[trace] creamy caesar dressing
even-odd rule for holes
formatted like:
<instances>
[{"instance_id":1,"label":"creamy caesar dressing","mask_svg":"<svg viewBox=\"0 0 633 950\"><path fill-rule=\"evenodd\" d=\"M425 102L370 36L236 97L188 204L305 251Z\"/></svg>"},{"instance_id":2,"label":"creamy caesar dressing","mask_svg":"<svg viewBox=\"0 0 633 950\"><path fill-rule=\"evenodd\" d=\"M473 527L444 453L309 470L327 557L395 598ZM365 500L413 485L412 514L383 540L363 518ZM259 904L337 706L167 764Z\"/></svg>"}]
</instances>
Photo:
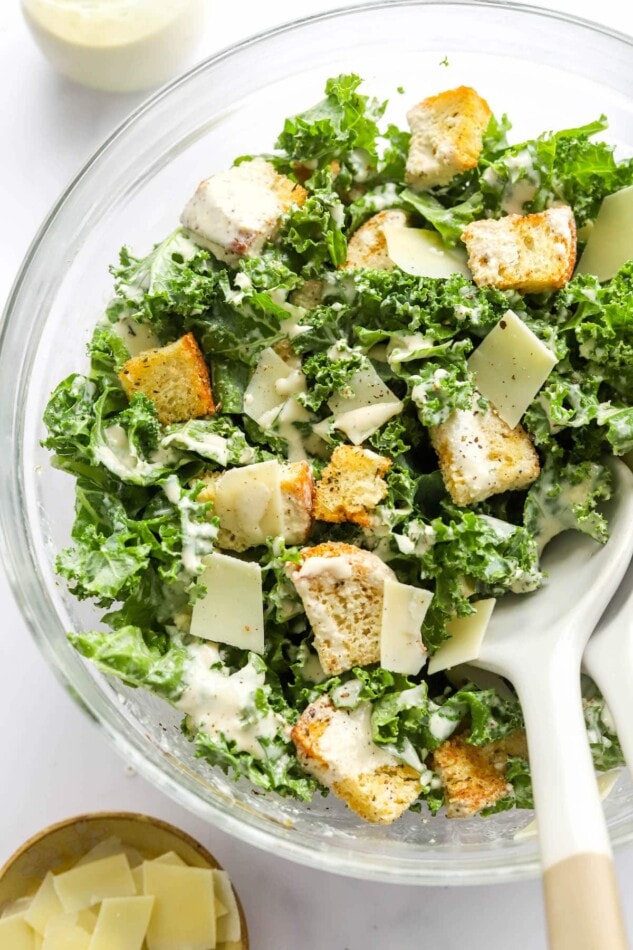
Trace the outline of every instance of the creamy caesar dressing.
<instances>
[{"instance_id":1,"label":"creamy caesar dressing","mask_svg":"<svg viewBox=\"0 0 633 950\"><path fill-rule=\"evenodd\" d=\"M93 446L93 454L96 460L115 475L125 481L136 478L140 479L151 478L176 461L177 457L172 450L167 447L160 448L152 453L149 459L144 459L140 456L131 442L126 431L121 425L116 424L105 428L103 432L103 441Z\"/></svg>"},{"instance_id":2,"label":"creamy caesar dressing","mask_svg":"<svg viewBox=\"0 0 633 950\"><path fill-rule=\"evenodd\" d=\"M160 342L149 325L139 323L129 317L123 317L111 325L113 330L123 341L131 357L134 357L142 353L160 346Z\"/></svg>"},{"instance_id":3,"label":"creamy caesar dressing","mask_svg":"<svg viewBox=\"0 0 633 950\"><path fill-rule=\"evenodd\" d=\"M203 558L213 551L213 543L219 534L217 525L208 521L197 522L193 520L188 512L195 512L197 504L183 493L177 476L171 474L162 484L163 491L169 502L175 506L181 514L182 546L182 564L185 571L197 576L204 568Z\"/></svg>"},{"instance_id":4,"label":"creamy caesar dressing","mask_svg":"<svg viewBox=\"0 0 633 950\"><path fill-rule=\"evenodd\" d=\"M204 0L23 0L25 16L39 46L55 68L65 75L84 85L103 90L126 92L158 85L175 73L197 44L206 13Z\"/></svg>"},{"instance_id":5,"label":"creamy caesar dressing","mask_svg":"<svg viewBox=\"0 0 633 950\"><path fill-rule=\"evenodd\" d=\"M194 728L211 736L223 736L226 740L234 743L239 751L246 752L258 759L264 759L267 755L259 739L272 740L285 730L286 725L283 719L272 711L262 714L257 707L256 696L257 692L265 689L265 673L254 668L252 659L236 672L230 673L224 668L210 669L217 664L222 664L218 648L211 644L189 646L188 650L191 658L184 667L183 678L186 687L175 705L189 717Z\"/></svg>"},{"instance_id":6,"label":"creamy caesar dressing","mask_svg":"<svg viewBox=\"0 0 633 950\"><path fill-rule=\"evenodd\" d=\"M171 433L161 439L161 445L165 450L173 447L194 452L222 466L226 466L234 452L232 440L214 433L202 431L194 422L177 431ZM256 452L249 446L245 446L241 449L237 460L240 465L246 465L254 461Z\"/></svg>"},{"instance_id":7,"label":"creamy caesar dressing","mask_svg":"<svg viewBox=\"0 0 633 950\"><path fill-rule=\"evenodd\" d=\"M429 730L434 739L439 742L443 742L451 736L455 731L460 722L460 717L457 715L452 716L447 715L447 711L440 707L429 715L428 726Z\"/></svg>"},{"instance_id":8,"label":"creamy caesar dressing","mask_svg":"<svg viewBox=\"0 0 633 950\"><path fill-rule=\"evenodd\" d=\"M333 784L351 778L373 772L380 768L398 765L398 759L375 744L372 739L371 722L371 704L362 702L355 710L333 716L319 741L319 755L328 762L328 774Z\"/></svg>"}]
</instances>

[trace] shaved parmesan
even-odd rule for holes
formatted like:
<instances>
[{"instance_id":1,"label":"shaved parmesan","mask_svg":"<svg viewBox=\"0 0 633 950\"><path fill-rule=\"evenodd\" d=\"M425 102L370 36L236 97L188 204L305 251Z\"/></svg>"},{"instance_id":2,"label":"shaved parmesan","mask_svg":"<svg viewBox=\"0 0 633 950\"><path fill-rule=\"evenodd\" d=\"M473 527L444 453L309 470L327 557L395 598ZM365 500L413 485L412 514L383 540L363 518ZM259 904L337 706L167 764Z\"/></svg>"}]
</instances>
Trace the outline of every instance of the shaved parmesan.
<instances>
[{"instance_id":1,"label":"shaved parmesan","mask_svg":"<svg viewBox=\"0 0 633 950\"><path fill-rule=\"evenodd\" d=\"M138 897L114 898L105 899L102 903L90 944L90 950L141 950L150 920L155 900L154 896L142 896Z\"/></svg>"},{"instance_id":2,"label":"shaved parmesan","mask_svg":"<svg viewBox=\"0 0 633 950\"><path fill-rule=\"evenodd\" d=\"M47 921L51 917L63 913L63 909L54 887L53 874L48 872L32 900L28 909L24 915L25 921L36 931L40 934L44 934Z\"/></svg>"},{"instance_id":3,"label":"shaved parmesan","mask_svg":"<svg viewBox=\"0 0 633 950\"><path fill-rule=\"evenodd\" d=\"M216 924L214 912L214 878L210 869L186 867L157 862L145 862L144 867L144 889L146 894L155 896L155 903L147 933L147 943L149 950L205 950L216 946Z\"/></svg>"},{"instance_id":4,"label":"shaved parmesan","mask_svg":"<svg viewBox=\"0 0 633 950\"><path fill-rule=\"evenodd\" d=\"M388 254L393 263L404 272L414 276L436 278L447 278L456 273L470 277L470 271L467 265L467 253L461 248L449 248L445 246L440 235L435 231L386 225L382 229L387 242Z\"/></svg>"},{"instance_id":5,"label":"shaved parmesan","mask_svg":"<svg viewBox=\"0 0 633 950\"><path fill-rule=\"evenodd\" d=\"M285 361L271 348L267 348L262 353L244 394L244 413L264 428L270 428L285 402L292 393L305 392L307 388L305 378L300 368L294 367Z\"/></svg>"},{"instance_id":6,"label":"shaved parmesan","mask_svg":"<svg viewBox=\"0 0 633 950\"><path fill-rule=\"evenodd\" d=\"M601 282L612 278L622 265L633 258L633 185L605 197L600 208L575 273L595 275Z\"/></svg>"},{"instance_id":7,"label":"shaved parmesan","mask_svg":"<svg viewBox=\"0 0 633 950\"><path fill-rule=\"evenodd\" d=\"M354 445L361 444L388 420L402 411L402 403L382 380L370 362L358 371L349 379L348 388L354 393L350 398L337 393L328 401L328 405L333 414L333 427L343 432Z\"/></svg>"},{"instance_id":8,"label":"shaved parmesan","mask_svg":"<svg viewBox=\"0 0 633 950\"><path fill-rule=\"evenodd\" d=\"M443 642L430 660L428 670L429 675L463 664L473 662L478 659L489 621L495 605L495 599L487 599L472 603L475 613L464 617L455 618L446 625L451 638Z\"/></svg>"},{"instance_id":9,"label":"shaved parmesan","mask_svg":"<svg viewBox=\"0 0 633 950\"><path fill-rule=\"evenodd\" d=\"M384 583L384 587L380 642L380 665L389 671L408 675L417 675L424 664L427 652L421 638L421 626L433 596L431 592L424 590L387 578Z\"/></svg>"},{"instance_id":10,"label":"shaved parmesan","mask_svg":"<svg viewBox=\"0 0 633 950\"><path fill-rule=\"evenodd\" d=\"M14 950L34 950L36 945L33 931L24 920L21 913L0 919L0 946Z\"/></svg>"},{"instance_id":11,"label":"shaved parmesan","mask_svg":"<svg viewBox=\"0 0 633 950\"><path fill-rule=\"evenodd\" d=\"M236 898L228 875L225 871L214 869L213 873L215 893L226 909L226 915L217 920L217 940L224 942L240 941L241 937L241 922Z\"/></svg>"},{"instance_id":12,"label":"shaved parmesan","mask_svg":"<svg viewBox=\"0 0 633 950\"><path fill-rule=\"evenodd\" d=\"M45 950L89 950L91 935L78 924L77 913L67 913L50 918L47 924L42 945Z\"/></svg>"},{"instance_id":13,"label":"shaved parmesan","mask_svg":"<svg viewBox=\"0 0 633 950\"><path fill-rule=\"evenodd\" d=\"M502 420L512 428L516 426L558 361L556 357L516 314L509 310L471 355L468 361L468 370L474 374L476 387L490 402Z\"/></svg>"},{"instance_id":14,"label":"shaved parmesan","mask_svg":"<svg viewBox=\"0 0 633 950\"><path fill-rule=\"evenodd\" d=\"M54 887L64 909L68 914L93 905L108 897L134 896L135 892L134 881L125 855L117 854L70 870L54 877Z\"/></svg>"},{"instance_id":15,"label":"shaved parmesan","mask_svg":"<svg viewBox=\"0 0 633 950\"><path fill-rule=\"evenodd\" d=\"M225 545L238 550L264 543L269 536L283 535L283 508L281 492L281 465L275 460L227 470L218 480L214 500L214 514L220 518L221 532L230 536L233 542ZM222 533L219 542L222 546Z\"/></svg>"},{"instance_id":16,"label":"shaved parmesan","mask_svg":"<svg viewBox=\"0 0 633 950\"><path fill-rule=\"evenodd\" d=\"M260 654L264 652L264 623L261 568L257 563L244 561L215 552L203 558L204 569L197 582L206 588L206 594L194 601L190 632L192 636L249 650Z\"/></svg>"},{"instance_id":17,"label":"shaved parmesan","mask_svg":"<svg viewBox=\"0 0 633 950\"><path fill-rule=\"evenodd\" d=\"M94 847L75 863L74 867L79 867L90 863L122 852L122 844L120 839L116 836L111 836L97 843Z\"/></svg>"}]
</instances>

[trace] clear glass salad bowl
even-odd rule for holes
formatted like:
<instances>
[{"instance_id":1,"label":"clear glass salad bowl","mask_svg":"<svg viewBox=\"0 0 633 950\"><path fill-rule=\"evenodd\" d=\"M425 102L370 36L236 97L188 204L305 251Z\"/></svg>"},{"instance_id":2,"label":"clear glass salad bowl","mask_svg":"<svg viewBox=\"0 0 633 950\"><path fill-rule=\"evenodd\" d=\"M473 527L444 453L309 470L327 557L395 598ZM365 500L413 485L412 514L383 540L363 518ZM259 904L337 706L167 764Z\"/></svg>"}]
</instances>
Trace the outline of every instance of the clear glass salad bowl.
<instances>
[{"instance_id":1,"label":"clear glass salad bowl","mask_svg":"<svg viewBox=\"0 0 633 950\"><path fill-rule=\"evenodd\" d=\"M628 155L633 149L633 41L595 25L533 8L496 2L388 2L354 7L274 29L213 57L155 95L135 112L90 160L50 213L25 260L7 308L0 352L0 434L3 450L0 478L1 548L18 601L42 651L74 697L94 717L125 759L174 799L225 830L257 846L313 866L360 877L419 884L460 884L524 877L538 868L536 839L515 835L532 817L525 812L506 812L488 819L452 820L408 814L389 828L366 825L330 798L303 805L258 793L196 760L179 729L179 716L161 701L100 675L67 645L66 631L95 626L97 611L72 599L52 568L55 553L68 542L73 506L72 479L52 469L40 444L42 411L49 393L60 378L85 366L85 343L110 294L109 266L123 243L143 252L175 227L182 207L198 180L231 164L236 155L270 150L285 117L319 100L326 77L350 70L362 75L370 92L391 99L391 117L403 125L406 107L427 94L464 83L475 86L497 113L508 111L514 122L514 140L548 129L578 125L606 112L610 120L609 136ZM624 774L605 804L614 842L633 837L633 789Z\"/></svg>"}]
</instances>

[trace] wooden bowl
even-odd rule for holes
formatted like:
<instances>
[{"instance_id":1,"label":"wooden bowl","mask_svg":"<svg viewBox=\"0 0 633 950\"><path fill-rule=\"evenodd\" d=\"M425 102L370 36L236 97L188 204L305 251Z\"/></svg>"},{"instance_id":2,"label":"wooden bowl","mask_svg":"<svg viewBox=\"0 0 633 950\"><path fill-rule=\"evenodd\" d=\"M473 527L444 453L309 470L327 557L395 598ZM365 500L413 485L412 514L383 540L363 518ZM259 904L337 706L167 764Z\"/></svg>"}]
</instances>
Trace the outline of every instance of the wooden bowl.
<instances>
[{"instance_id":1,"label":"wooden bowl","mask_svg":"<svg viewBox=\"0 0 633 950\"><path fill-rule=\"evenodd\" d=\"M0 870L0 911L21 897L34 892L48 871L59 872L66 870L98 843L112 836L119 837L123 845L136 849L148 860L173 850L189 865L195 867L222 869L214 856L196 840L180 829L159 819L141 814L121 812L102 812L77 816L50 826L26 841L8 860ZM238 894L234 889L240 915L242 950L249 950L249 939L245 915Z\"/></svg>"}]
</instances>

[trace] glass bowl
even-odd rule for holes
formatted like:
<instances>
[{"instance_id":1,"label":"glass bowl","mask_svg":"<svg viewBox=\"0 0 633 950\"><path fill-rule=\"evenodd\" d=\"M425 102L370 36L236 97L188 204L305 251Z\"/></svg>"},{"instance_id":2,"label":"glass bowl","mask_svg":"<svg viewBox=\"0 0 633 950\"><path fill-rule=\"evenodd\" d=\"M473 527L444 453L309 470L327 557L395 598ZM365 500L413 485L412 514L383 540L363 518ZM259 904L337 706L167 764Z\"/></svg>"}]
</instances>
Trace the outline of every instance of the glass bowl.
<instances>
[{"instance_id":1,"label":"glass bowl","mask_svg":"<svg viewBox=\"0 0 633 950\"><path fill-rule=\"evenodd\" d=\"M143 253L176 226L180 211L199 179L228 166L236 155L269 150L285 116L319 100L326 77L353 70L366 78L368 91L392 99L391 117L402 124L407 106L432 92L464 83L475 86L497 113L508 111L515 121L515 140L546 129L577 125L606 112L611 120L609 135L627 155L633 150L633 40L596 25L534 8L490 2L393 2L358 6L290 24L248 40L204 62L142 105L90 160L53 209L29 251L8 304L0 352L0 435L5 462L0 466L0 508L2 547L7 569L23 614L47 660L79 703L90 713L126 760L177 801L224 830L262 848L315 867L364 878L416 884L460 884L519 878L538 872L536 839L515 835L532 817L524 812L506 812L488 819L450 820L408 814L389 828L365 825L331 797L305 805L254 792L192 757L192 747L179 732L179 716L163 702L104 677L67 646L66 632L96 624L96 610L73 599L51 569L55 552L68 543L73 505L72 480L49 466L47 454L40 446L42 409L57 381L86 365L85 343L112 290L108 269L123 242ZM605 805L613 840L617 843L633 837L633 791L624 773Z\"/></svg>"}]
</instances>

